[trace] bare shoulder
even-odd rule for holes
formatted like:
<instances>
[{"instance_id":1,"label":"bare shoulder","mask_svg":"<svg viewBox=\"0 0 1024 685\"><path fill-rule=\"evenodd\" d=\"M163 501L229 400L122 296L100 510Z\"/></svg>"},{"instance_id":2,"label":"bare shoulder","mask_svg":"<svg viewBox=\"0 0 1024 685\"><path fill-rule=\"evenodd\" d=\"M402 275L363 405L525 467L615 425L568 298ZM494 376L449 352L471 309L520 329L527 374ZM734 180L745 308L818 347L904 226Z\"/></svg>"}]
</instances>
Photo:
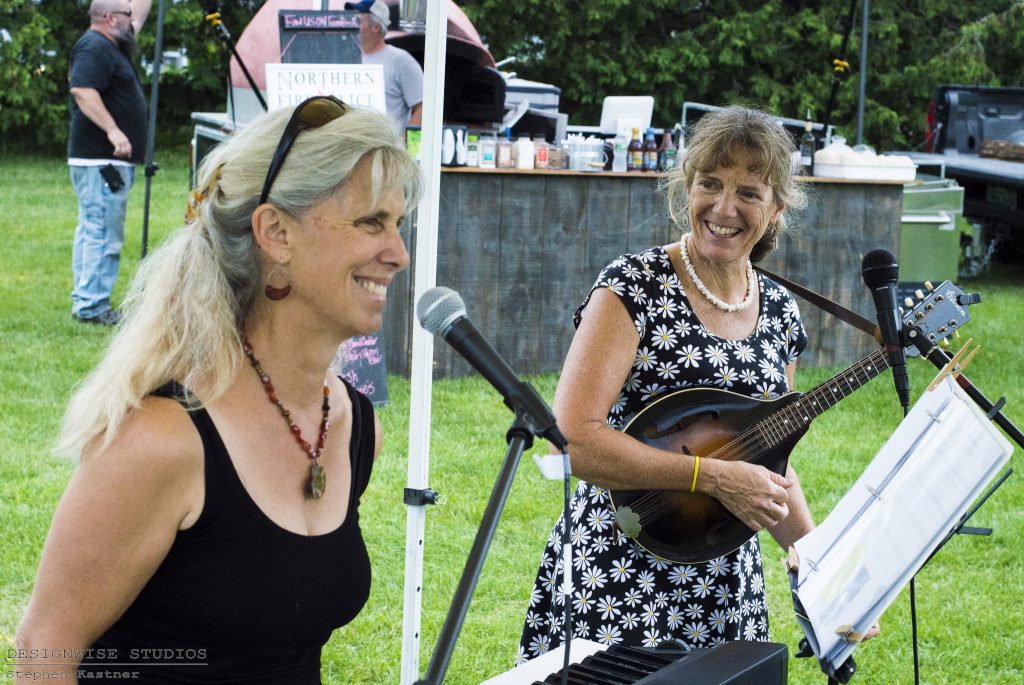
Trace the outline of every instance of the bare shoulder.
<instances>
[{"instance_id":1,"label":"bare shoulder","mask_svg":"<svg viewBox=\"0 0 1024 685\"><path fill-rule=\"evenodd\" d=\"M147 470L159 471L162 478L177 472L189 472L202 465L203 448L201 439L184 407L173 399L152 396L144 398L139 409L130 411L107 446L101 450L87 449L83 454L80 467L88 469L95 465L105 469L121 464L128 466L146 466Z\"/></svg>"},{"instance_id":2,"label":"bare shoulder","mask_svg":"<svg viewBox=\"0 0 1024 685\"><path fill-rule=\"evenodd\" d=\"M107 445L97 442L86 449L57 507L44 547L30 604L18 632L22 639L30 644L87 647L124 612L159 566L182 528L188 527L201 510L203 498L203 444L186 411L174 400L151 397L129 413Z\"/></svg>"},{"instance_id":3,"label":"bare shoulder","mask_svg":"<svg viewBox=\"0 0 1024 685\"><path fill-rule=\"evenodd\" d=\"M202 440L185 409L175 400L152 396L144 399L138 409L130 411L107 446L102 448L86 449L68 489L90 491L94 488L115 488L124 504L149 502L152 513L179 517L179 523L196 516L202 503L203 451Z\"/></svg>"}]
</instances>

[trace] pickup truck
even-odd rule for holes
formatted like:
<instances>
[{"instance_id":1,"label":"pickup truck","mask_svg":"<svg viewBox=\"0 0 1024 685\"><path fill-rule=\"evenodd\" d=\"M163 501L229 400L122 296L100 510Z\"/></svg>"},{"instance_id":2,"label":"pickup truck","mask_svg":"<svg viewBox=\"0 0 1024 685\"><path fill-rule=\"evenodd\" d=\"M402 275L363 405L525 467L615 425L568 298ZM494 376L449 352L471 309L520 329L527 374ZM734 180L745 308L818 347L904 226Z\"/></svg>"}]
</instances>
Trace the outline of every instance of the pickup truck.
<instances>
[{"instance_id":1,"label":"pickup truck","mask_svg":"<svg viewBox=\"0 0 1024 685\"><path fill-rule=\"evenodd\" d=\"M973 223L982 227L985 243L994 240L1013 242L1012 250L1019 252L1024 246L1024 160L1024 155L1011 160L979 155L985 142L987 150L1000 140L998 147L1012 151L1024 150L1024 88L956 85L946 84L937 87L929 105L924 152L907 152L918 166L918 178L942 177L955 179L964 189L964 216Z\"/></svg>"}]
</instances>

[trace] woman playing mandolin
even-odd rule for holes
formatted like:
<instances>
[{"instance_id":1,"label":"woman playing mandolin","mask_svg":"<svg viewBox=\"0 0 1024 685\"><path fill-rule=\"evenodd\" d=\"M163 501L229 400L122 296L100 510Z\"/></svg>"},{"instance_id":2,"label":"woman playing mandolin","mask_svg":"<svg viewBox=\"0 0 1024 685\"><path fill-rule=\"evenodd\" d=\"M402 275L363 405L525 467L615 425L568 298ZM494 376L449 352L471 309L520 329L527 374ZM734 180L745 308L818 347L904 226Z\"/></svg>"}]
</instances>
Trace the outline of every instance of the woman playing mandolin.
<instances>
[{"instance_id":1,"label":"woman playing mandolin","mask_svg":"<svg viewBox=\"0 0 1024 685\"><path fill-rule=\"evenodd\" d=\"M633 415L661 395L688 387L713 387L752 398L773 399L791 390L797 358L808 343L796 303L787 291L750 267L772 250L785 225L785 208L803 206L807 200L791 176L792 139L762 111L731 107L703 116L692 135L685 161L668 179L669 211L676 222L691 229L676 243L617 258L601 272L591 292L574 316L577 331L565 361L554 402L558 422L570 443L573 473L582 479L571 503L574 635L603 643L654 646L669 639L700 647L737 639L767 640L769 636L764 578L757 536L752 536L736 548L686 563L650 552L621 531L609 490L669 490L699 493L715 499L752 531L767 529L784 549L813 528L813 521L796 475L789 466L783 476L757 464L711 458L687 447L675 452L657 448L622 432ZM559 520L546 548L529 607L517 661L529 660L562 642L560 533L565 521Z\"/></svg>"}]
</instances>

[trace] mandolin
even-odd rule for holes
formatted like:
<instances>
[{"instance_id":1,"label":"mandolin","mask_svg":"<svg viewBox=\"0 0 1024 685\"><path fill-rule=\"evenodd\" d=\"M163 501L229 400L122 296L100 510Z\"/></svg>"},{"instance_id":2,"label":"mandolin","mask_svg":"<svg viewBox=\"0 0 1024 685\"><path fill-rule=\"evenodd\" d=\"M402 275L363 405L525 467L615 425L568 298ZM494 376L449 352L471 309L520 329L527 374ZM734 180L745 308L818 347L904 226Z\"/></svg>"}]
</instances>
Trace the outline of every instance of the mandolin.
<instances>
[{"instance_id":1,"label":"mandolin","mask_svg":"<svg viewBox=\"0 0 1024 685\"><path fill-rule=\"evenodd\" d=\"M626 425L623 432L653 447L679 454L695 454L701 457L759 464L781 475L785 474L790 453L815 418L889 368L888 355L884 346L806 393L792 392L774 399L760 399L710 387L690 388L661 395L638 412ZM676 563L693 563L714 559L737 549L755 533L714 498L703 494L677 490L616 490L610 492L615 521L621 531L650 553ZM904 327L937 343L970 320L965 306L971 299L947 280L903 316ZM915 347L908 347L909 357L918 354Z\"/></svg>"}]
</instances>

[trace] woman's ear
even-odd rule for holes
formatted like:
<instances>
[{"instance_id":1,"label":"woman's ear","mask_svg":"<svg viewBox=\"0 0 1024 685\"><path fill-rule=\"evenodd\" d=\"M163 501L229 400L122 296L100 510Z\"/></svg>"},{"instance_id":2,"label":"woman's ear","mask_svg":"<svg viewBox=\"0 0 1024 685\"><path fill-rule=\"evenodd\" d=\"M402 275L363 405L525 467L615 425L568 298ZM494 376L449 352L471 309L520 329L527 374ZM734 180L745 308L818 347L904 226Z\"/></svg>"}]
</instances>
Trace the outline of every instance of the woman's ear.
<instances>
[{"instance_id":1,"label":"woman's ear","mask_svg":"<svg viewBox=\"0 0 1024 685\"><path fill-rule=\"evenodd\" d=\"M256 243L271 260L278 263L285 263L290 260L292 247L291 238L292 225L289 217L274 206L267 202L258 206L254 211L251 218L252 229Z\"/></svg>"},{"instance_id":2,"label":"woman's ear","mask_svg":"<svg viewBox=\"0 0 1024 685\"><path fill-rule=\"evenodd\" d=\"M772 215L769 223L777 223L778 220L785 208L785 203L780 201L776 203L775 210Z\"/></svg>"}]
</instances>

